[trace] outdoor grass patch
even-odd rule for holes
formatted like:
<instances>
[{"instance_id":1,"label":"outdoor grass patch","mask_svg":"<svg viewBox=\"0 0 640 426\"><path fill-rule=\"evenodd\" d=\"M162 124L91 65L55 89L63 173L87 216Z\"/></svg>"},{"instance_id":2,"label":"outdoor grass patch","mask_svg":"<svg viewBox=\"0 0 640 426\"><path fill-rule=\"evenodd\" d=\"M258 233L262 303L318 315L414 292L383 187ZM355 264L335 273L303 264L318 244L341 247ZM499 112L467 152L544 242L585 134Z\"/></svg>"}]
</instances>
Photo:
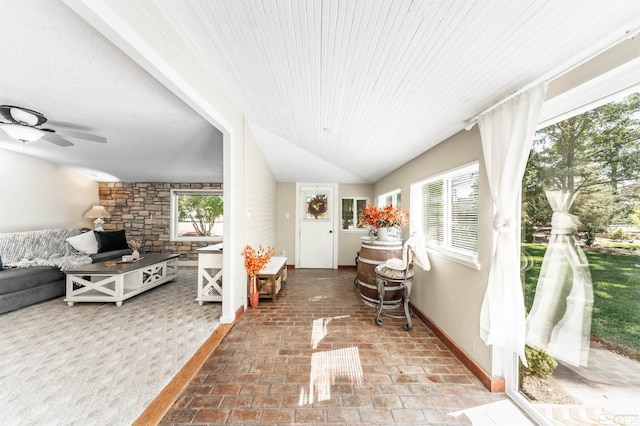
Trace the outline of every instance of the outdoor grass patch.
<instances>
[{"instance_id":1,"label":"outdoor grass patch","mask_svg":"<svg viewBox=\"0 0 640 426\"><path fill-rule=\"evenodd\" d=\"M589 263L594 293L594 300L591 331L594 339L618 349L640 360L640 255L620 253L606 253L591 251L586 252ZM523 263L525 270L523 279L525 304L527 311L531 308L533 301L539 273L546 249L545 245L523 244Z\"/></svg>"},{"instance_id":2,"label":"outdoor grass patch","mask_svg":"<svg viewBox=\"0 0 640 426\"><path fill-rule=\"evenodd\" d=\"M603 242L605 243L600 243L599 246L603 247L620 249L633 251L640 250L640 245L636 244L629 243L615 242Z\"/></svg>"}]
</instances>

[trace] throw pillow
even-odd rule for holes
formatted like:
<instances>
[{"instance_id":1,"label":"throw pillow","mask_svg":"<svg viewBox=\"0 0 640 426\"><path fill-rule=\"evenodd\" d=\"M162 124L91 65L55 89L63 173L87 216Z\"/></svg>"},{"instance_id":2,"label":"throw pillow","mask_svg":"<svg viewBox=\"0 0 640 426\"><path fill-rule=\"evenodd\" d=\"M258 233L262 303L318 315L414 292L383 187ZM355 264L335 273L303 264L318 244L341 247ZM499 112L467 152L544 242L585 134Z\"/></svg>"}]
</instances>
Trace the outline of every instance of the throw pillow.
<instances>
[{"instance_id":1,"label":"throw pillow","mask_svg":"<svg viewBox=\"0 0 640 426\"><path fill-rule=\"evenodd\" d=\"M94 231L90 230L92 231L85 232L73 237L67 238L66 241L75 249L79 252L85 254L96 254L98 251L98 242L94 233Z\"/></svg>"},{"instance_id":2,"label":"throw pillow","mask_svg":"<svg viewBox=\"0 0 640 426\"><path fill-rule=\"evenodd\" d=\"M129 248L125 233L125 230L119 230L115 231L94 231L98 244L98 252L100 253L110 251L125 249Z\"/></svg>"}]
</instances>

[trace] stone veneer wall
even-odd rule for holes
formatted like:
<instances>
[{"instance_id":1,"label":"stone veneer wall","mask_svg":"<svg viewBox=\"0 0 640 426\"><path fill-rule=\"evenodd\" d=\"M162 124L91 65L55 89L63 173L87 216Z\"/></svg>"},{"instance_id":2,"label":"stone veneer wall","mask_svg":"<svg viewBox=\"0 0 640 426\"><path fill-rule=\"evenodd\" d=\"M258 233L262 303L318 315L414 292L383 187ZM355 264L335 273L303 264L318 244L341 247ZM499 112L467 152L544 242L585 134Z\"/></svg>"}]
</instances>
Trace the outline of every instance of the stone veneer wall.
<instances>
[{"instance_id":1,"label":"stone veneer wall","mask_svg":"<svg viewBox=\"0 0 640 426\"><path fill-rule=\"evenodd\" d=\"M125 229L128 240L141 240L146 252L169 253L180 253L180 260L197 260L196 249L212 244L207 242L171 241L170 236L170 189L222 189L222 184L210 183L107 182L106 182L99 182L99 194L100 204L104 206L112 217L105 219L104 230Z\"/></svg>"}]
</instances>

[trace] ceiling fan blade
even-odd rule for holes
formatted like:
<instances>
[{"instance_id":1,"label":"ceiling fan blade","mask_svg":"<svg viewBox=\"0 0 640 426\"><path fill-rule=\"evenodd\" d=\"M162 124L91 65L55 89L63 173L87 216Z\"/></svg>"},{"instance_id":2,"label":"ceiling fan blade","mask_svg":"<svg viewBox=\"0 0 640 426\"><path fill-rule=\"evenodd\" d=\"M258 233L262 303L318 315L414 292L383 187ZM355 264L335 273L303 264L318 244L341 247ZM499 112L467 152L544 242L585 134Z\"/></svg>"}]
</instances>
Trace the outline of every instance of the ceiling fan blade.
<instances>
[{"instance_id":1,"label":"ceiling fan blade","mask_svg":"<svg viewBox=\"0 0 640 426\"><path fill-rule=\"evenodd\" d=\"M81 139L94 142L102 143L106 143L107 139L101 136L70 130L65 129L63 130L55 130L55 132L63 136Z\"/></svg>"},{"instance_id":2,"label":"ceiling fan blade","mask_svg":"<svg viewBox=\"0 0 640 426\"><path fill-rule=\"evenodd\" d=\"M53 133L49 133L45 135L41 138L56 145L64 147L72 146L75 145L71 142Z\"/></svg>"}]
</instances>

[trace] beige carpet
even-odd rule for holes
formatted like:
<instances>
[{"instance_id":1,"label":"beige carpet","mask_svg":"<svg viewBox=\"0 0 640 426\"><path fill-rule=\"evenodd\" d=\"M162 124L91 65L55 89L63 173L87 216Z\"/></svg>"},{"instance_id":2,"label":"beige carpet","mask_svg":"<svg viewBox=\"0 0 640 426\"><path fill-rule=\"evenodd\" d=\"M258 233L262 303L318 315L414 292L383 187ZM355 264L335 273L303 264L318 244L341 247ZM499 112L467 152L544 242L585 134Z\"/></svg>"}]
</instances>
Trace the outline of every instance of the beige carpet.
<instances>
[{"instance_id":1,"label":"beige carpet","mask_svg":"<svg viewBox=\"0 0 640 426\"><path fill-rule=\"evenodd\" d=\"M77 303L70 308L59 298L0 316L0 425L130 425L219 325L221 307L219 303L206 303L200 307L196 302L196 269L192 267L180 267L178 279L124 301L122 307L101 303Z\"/></svg>"}]
</instances>

